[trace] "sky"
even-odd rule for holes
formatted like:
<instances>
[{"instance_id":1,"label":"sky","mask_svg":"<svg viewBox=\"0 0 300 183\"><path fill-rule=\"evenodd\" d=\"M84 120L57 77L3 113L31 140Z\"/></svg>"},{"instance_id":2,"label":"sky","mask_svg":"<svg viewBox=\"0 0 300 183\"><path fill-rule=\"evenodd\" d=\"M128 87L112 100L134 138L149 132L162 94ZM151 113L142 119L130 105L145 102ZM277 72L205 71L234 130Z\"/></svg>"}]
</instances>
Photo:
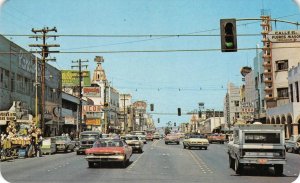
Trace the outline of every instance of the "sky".
<instances>
[{"instance_id":1,"label":"sky","mask_svg":"<svg viewBox=\"0 0 300 183\"><path fill-rule=\"evenodd\" d=\"M289 21L300 22L300 13L296 2L292 0L174 0L72 0L12 0L6 1L0 0L0 34L6 35L11 34L32 34L31 28L40 29L44 27L57 27L58 35L148 35L147 37L70 37L62 36L54 40L49 38L46 43L53 44L60 44L60 48L51 50L58 50L62 52L87 52L124 51L179 50L207 50L209 51L142 53L69 53L51 54L51 57L56 57L57 61L50 64L60 69L71 69L71 60L89 60L88 69L93 71L97 65L94 61L94 56L103 56L105 60L103 66L109 81L121 93L131 93L134 101L141 100L154 104L155 113L177 113L177 108L181 108L182 114L198 109L198 103L202 101L207 109L223 110L223 103L228 81L238 86L243 84L240 69L244 66L251 66L256 53L254 49L245 51L241 50L231 53L223 53L219 50L214 51L210 49L220 49L220 19L231 18L241 19L246 18L260 18L262 8L273 18L278 18ZM260 21L237 21L237 34L261 34ZM262 45L261 35L254 36L238 36L238 48L254 48ZM188 121L191 116L163 115L153 114L153 120L160 118L161 125L156 122L156 126L162 126L169 121L180 123ZM13 36L6 36L14 42L29 51L28 45L40 43L27 37ZM296 26L276 22L272 25L274 30L296 30ZM200 34L206 36L198 36L180 37L176 36L164 37L157 37L149 35L179 35L177 34L186 34L191 35Z\"/></svg>"}]
</instances>

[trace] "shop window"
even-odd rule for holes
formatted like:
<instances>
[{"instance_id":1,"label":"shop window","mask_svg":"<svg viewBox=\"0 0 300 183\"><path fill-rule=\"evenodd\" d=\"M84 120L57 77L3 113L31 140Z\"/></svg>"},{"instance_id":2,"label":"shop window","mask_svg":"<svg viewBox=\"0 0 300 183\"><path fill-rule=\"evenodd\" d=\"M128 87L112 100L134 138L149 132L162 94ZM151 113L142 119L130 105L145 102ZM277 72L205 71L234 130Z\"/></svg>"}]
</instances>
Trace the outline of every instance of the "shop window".
<instances>
[{"instance_id":1,"label":"shop window","mask_svg":"<svg viewBox=\"0 0 300 183\"><path fill-rule=\"evenodd\" d=\"M287 71L288 69L288 60L278 60L280 61L276 61L276 71Z\"/></svg>"}]
</instances>

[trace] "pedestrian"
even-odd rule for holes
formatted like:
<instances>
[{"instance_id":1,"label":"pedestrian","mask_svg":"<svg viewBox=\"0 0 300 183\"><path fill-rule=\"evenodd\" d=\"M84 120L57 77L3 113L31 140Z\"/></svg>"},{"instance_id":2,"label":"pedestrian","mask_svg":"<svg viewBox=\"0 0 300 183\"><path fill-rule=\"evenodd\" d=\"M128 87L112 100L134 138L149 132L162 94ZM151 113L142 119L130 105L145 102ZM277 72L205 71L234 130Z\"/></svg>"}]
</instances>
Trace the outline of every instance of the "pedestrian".
<instances>
[{"instance_id":1,"label":"pedestrian","mask_svg":"<svg viewBox=\"0 0 300 183\"><path fill-rule=\"evenodd\" d=\"M39 134L37 140L37 144L36 148L37 146L36 153L37 158L38 157L42 157L42 151L41 150L43 139L41 134Z\"/></svg>"}]
</instances>

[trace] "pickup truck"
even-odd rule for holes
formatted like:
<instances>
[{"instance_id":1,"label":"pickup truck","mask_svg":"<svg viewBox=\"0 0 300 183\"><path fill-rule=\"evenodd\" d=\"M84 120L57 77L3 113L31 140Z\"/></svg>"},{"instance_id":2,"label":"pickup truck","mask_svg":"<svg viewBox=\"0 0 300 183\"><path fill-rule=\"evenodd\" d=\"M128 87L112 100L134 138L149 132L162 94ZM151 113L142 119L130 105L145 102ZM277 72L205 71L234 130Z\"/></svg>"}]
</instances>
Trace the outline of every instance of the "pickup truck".
<instances>
[{"instance_id":1,"label":"pickup truck","mask_svg":"<svg viewBox=\"0 0 300 183\"><path fill-rule=\"evenodd\" d=\"M285 147L287 152L298 153L300 153L300 135L292 135L285 143Z\"/></svg>"},{"instance_id":2,"label":"pickup truck","mask_svg":"<svg viewBox=\"0 0 300 183\"><path fill-rule=\"evenodd\" d=\"M226 137L224 134L220 134L216 133L215 134L211 134L207 136L207 138L210 144L211 143L215 142L217 143L224 144Z\"/></svg>"},{"instance_id":3,"label":"pickup truck","mask_svg":"<svg viewBox=\"0 0 300 183\"><path fill-rule=\"evenodd\" d=\"M101 135L100 132L94 131L83 131L85 132L81 132L79 136L79 145L76 152L78 154L76 155L84 154L86 149L91 148L92 148L95 141L99 140Z\"/></svg>"},{"instance_id":4,"label":"pickup truck","mask_svg":"<svg viewBox=\"0 0 300 183\"><path fill-rule=\"evenodd\" d=\"M247 124L245 125L238 125L234 127L232 140L228 144L228 148L229 164L230 168L234 169L237 174L242 174L244 166L249 165L249 166L264 167L274 167L275 176L282 175L283 171L283 165L286 164L286 159L284 143L285 144L284 126L278 124L274 125L264 124Z\"/></svg>"}]
</instances>

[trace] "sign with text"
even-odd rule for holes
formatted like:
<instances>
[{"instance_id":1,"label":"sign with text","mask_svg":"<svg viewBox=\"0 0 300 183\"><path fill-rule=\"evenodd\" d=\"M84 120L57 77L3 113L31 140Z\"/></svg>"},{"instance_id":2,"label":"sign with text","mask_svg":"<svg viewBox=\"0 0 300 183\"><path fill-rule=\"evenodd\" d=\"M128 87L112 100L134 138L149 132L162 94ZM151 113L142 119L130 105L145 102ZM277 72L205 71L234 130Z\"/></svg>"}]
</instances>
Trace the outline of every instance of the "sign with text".
<instances>
[{"instance_id":1,"label":"sign with text","mask_svg":"<svg viewBox=\"0 0 300 183\"><path fill-rule=\"evenodd\" d=\"M99 119L87 119L86 121L86 125L98 125L98 127L101 123L101 120Z\"/></svg>"},{"instance_id":2,"label":"sign with text","mask_svg":"<svg viewBox=\"0 0 300 183\"><path fill-rule=\"evenodd\" d=\"M75 123L75 118L72 116L65 116L65 124L69 124L74 125Z\"/></svg>"},{"instance_id":3,"label":"sign with text","mask_svg":"<svg viewBox=\"0 0 300 183\"><path fill-rule=\"evenodd\" d=\"M82 106L83 112L101 112L101 106L99 105L84 105Z\"/></svg>"},{"instance_id":4,"label":"sign with text","mask_svg":"<svg viewBox=\"0 0 300 183\"><path fill-rule=\"evenodd\" d=\"M0 111L0 121L6 121L4 122L8 121L11 121L16 120L16 112L4 111Z\"/></svg>"},{"instance_id":5,"label":"sign with text","mask_svg":"<svg viewBox=\"0 0 300 183\"><path fill-rule=\"evenodd\" d=\"M299 42L300 40L300 31L298 30L287 30L285 31L273 31L269 32L269 35L268 33L267 38L270 40L268 41L275 42Z\"/></svg>"},{"instance_id":6,"label":"sign with text","mask_svg":"<svg viewBox=\"0 0 300 183\"><path fill-rule=\"evenodd\" d=\"M61 70L62 76L62 85L65 86L79 86L79 72L75 70ZM90 71L82 71L82 75L83 79L82 86L89 86L91 85L90 76Z\"/></svg>"},{"instance_id":7,"label":"sign with text","mask_svg":"<svg viewBox=\"0 0 300 183\"><path fill-rule=\"evenodd\" d=\"M82 92L83 96L86 97L98 97L102 96L100 94L100 88L98 87L83 87Z\"/></svg>"}]
</instances>

